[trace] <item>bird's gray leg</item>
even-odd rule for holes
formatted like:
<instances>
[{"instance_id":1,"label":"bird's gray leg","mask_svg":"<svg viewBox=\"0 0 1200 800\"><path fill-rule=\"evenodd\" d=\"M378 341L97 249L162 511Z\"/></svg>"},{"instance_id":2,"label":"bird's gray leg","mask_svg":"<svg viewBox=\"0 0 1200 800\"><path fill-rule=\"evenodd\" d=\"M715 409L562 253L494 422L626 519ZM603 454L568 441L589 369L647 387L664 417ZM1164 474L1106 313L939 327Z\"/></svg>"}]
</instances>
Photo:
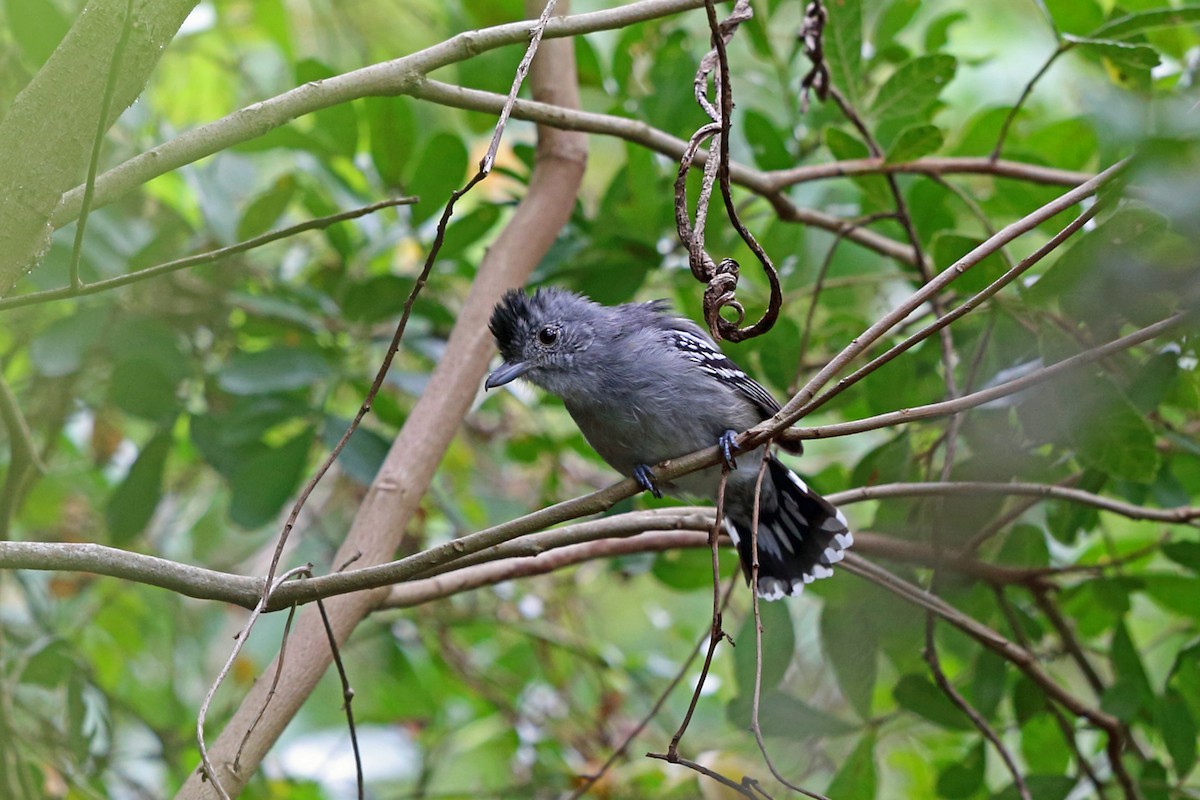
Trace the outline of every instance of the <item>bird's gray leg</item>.
<instances>
[{"instance_id":1,"label":"bird's gray leg","mask_svg":"<svg viewBox=\"0 0 1200 800\"><path fill-rule=\"evenodd\" d=\"M718 442L723 458L725 467L731 471L735 471L737 467L733 454L738 448L736 442L737 432L733 430L727 430L719 437Z\"/></svg>"},{"instance_id":2,"label":"bird's gray leg","mask_svg":"<svg viewBox=\"0 0 1200 800\"><path fill-rule=\"evenodd\" d=\"M645 491L649 491L654 497L661 499L663 496L661 491L656 484L654 474L648 466L643 464L639 464L634 467L633 476L635 480Z\"/></svg>"}]
</instances>

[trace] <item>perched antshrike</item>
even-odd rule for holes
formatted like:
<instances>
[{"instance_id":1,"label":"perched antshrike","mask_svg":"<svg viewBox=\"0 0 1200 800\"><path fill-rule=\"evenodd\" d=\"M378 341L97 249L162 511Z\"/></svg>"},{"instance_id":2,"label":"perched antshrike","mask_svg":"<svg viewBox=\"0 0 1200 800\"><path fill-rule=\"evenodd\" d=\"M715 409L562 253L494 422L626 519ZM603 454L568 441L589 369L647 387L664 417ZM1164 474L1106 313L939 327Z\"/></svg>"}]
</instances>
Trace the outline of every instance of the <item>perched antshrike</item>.
<instances>
[{"instance_id":1,"label":"perched antshrike","mask_svg":"<svg viewBox=\"0 0 1200 800\"><path fill-rule=\"evenodd\" d=\"M721 473L719 465L685 475L658 485L649 466L718 444L730 469L724 499L724 524L737 547L747 582L751 575L751 531L754 497L762 450L756 449L737 467L733 458L735 436L780 410L775 398L719 351L710 337L693 322L669 315L664 301L607 307L563 289L544 288L529 296L522 290L509 291L494 310L489 325L505 362L486 379L489 390L521 377L560 397L590 444L617 472L633 476L643 488L661 497L661 490L715 499ZM811 489L770 452L761 489L758 534L759 568L757 592L769 601L800 592L805 584L827 577L853 541L844 514Z\"/></svg>"}]
</instances>

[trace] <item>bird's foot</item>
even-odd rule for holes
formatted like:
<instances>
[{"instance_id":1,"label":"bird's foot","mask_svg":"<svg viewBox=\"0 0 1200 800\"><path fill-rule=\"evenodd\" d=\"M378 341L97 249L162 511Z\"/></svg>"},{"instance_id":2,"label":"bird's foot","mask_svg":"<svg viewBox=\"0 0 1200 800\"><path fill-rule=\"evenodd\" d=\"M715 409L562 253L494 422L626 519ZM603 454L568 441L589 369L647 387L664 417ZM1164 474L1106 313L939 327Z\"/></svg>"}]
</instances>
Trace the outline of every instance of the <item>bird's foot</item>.
<instances>
[{"instance_id":1,"label":"bird's foot","mask_svg":"<svg viewBox=\"0 0 1200 800\"><path fill-rule=\"evenodd\" d=\"M739 449L736 442L737 432L733 430L727 430L722 434L718 440L718 445L721 451L726 469L732 471L738 469L734 458L734 452Z\"/></svg>"},{"instance_id":2,"label":"bird's foot","mask_svg":"<svg viewBox=\"0 0 1200 800\"><path fill-rule=\"evenodd\" d=\"M633 477L642 489L649 492L656 498L661 499L663 496L661 491L657 486L653 472L647 465L641 464L634 467L633 473Z\"/></svg>"}]
</instances>

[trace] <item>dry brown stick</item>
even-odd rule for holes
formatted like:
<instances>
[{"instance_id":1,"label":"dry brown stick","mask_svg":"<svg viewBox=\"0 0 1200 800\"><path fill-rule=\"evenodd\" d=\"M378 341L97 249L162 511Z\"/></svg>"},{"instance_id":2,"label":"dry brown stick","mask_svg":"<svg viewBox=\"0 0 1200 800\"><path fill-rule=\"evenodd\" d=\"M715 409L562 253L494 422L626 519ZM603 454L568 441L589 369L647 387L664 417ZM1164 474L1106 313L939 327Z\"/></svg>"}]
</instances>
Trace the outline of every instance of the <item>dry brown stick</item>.
<instances>
[{"instance_id":1,"label":"dry brown stick","mask_svg":"<svg viewBox=\"0 0 1200 800\"><path fill-rule=\"evenodd\" d=\"M723 23L717 23L714 0L706 0L706 10L717 60L719 80L717 84L721 126L718 177L728 219L760 264L769 283L769 305L759 320L745 328L741 327L742 313L740 304L732 297L737 281L736 261L730 279L717 288L710 282L713 307L709 303L710 293L706 291L706 316L709 320L710 330L724 338L734 342L744 341L769 331L778 317L782 304L782 293L778 272L767 253L741 220L733 200L729 170L729 144L733 103L732 80L729 69L724 31L731 37L739 24L751 16L748 0L738 0L729 18ZM723 305L732 307L739 313L737 324L731 323L720 316L720 309Z\"/></svg>"},{"instance_id":2,"label":"dry brown stick","mask_svg":"<svg viewBox=\"0 0 1200 800\"><path fill-rule=\"evenodd\" d=\"M700 530L675 531L663 530L648 530L638 534L622 538L590 540L556 547L535 556L512 556L451 570L439 575L395 584L377 605L376 610L409 608L502 582L552 573L567 567L600 559L607 559L629 554L650 553L708 546L707 534Z\"/></svg>"},{"instance_id":3,"label":"dry brown stick","mask_svg":"<svg viewBox=\"0 0 1200 800\"><path fill-rule=\"evenodd\" d=\"M87 572L155 586L187 596L220 601L252 608L261 593L261 579L219 572L107 546L88 543L0 542L0 568ZM406 581L403 586L413 586L415 578L504 558L529 557L569 545L652 530L703 531L711 527L712 509L703 507L674 507L605 517L535 534L548 523L544 510L465 537L464 541L500 530L502 544L481 548L450 562L446 568L432 567L416 571L398 570L385 580L358 583L357 572L343 573L353 578L330 590L323 586L324 576L306 582L321 598ZM995 494L1059 500L1083 504L1133 519L1188 525L1200 518L1200 507L1154 508L1133 505L1071 487L1038 483L937 482L929 483L896 483L862 487L829 494L828 499L838 505L898 497ZM568 512L551 514L559 522L575 515L601 510L617 501L619 485L567 502ZM882 537L877 544L869 537L859 549L884 547L889 557L909 559L919 557L916 551L902 553L894 548L910 543ZM315 596L289 598L289 603L313 600ZM280 588L278 597L285 598L294 587ZM393 569L401 562L390 562L380 568Z\"/></svg>"}]
</instances>

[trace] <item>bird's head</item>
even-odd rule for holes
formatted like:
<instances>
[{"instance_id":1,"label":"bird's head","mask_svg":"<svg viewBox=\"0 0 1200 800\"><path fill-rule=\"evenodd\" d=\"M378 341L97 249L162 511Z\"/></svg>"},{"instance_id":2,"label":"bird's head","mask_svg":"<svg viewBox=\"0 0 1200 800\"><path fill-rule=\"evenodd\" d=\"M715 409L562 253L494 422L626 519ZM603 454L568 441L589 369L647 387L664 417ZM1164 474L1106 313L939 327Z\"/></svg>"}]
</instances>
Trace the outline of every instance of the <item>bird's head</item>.
<instances>
[{"instance_id":1,"label":"bird's head","mask_svg":"<svg viewBox=\"0 0 1200 800\"><path fill-rule=\"evenodd\" d=\"M521 288L508 291L494 309L489 324L504 363L487 377L485 387L489 389L504 385L520 376L556 394L563 395L562 380L568 375L579 370L579 360L595 340L597 328L604 308L578 294L560 288L541 288L529 296Z\"/></svg>"}]
</instances>

